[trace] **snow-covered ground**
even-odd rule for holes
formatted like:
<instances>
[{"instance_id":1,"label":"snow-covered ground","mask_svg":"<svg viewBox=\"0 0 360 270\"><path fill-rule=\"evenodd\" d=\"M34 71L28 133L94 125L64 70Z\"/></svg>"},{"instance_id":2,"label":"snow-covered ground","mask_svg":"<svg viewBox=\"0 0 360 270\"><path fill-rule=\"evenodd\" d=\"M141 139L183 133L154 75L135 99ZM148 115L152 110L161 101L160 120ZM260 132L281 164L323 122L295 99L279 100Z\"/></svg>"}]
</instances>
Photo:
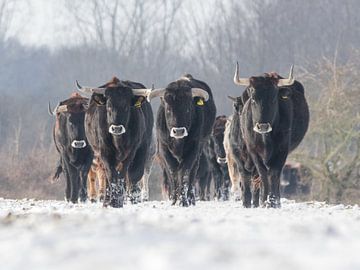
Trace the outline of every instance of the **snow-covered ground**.
<instances>
[{"instance_id":1,"label":"snow-covered ground","mask_svg":"<svg viewBox=\"0 0 360 270\"><path fill-rule=\"evenodd\" d=\"M183 208L170 206L169 202L150 202L138 205L127 205L122 209L103 209L100 204L73 205L58 201L8 200L0 199L0 270L19 269L34 269L39 270L68 269L85 270L98 269L157 269L185 270L192 269L263 269L270 270L325 269L360 270L360 210L359 206L327 205L319 202L299 203L284 200L282 209L245 209L235 202L199 202L196 207Z\"/></svg>"}]
</instances>

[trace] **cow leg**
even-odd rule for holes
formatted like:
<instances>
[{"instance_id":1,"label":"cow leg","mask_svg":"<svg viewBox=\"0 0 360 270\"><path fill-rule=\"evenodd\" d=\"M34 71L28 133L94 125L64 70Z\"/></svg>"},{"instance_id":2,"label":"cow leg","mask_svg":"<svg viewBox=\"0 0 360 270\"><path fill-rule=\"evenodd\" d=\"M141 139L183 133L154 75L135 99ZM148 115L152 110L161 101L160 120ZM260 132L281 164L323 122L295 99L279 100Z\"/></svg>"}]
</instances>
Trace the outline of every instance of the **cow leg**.
<instances>
[{"instance_id":1,"label":"cow leg","mask_svg":"<svg viewBox=\"0 0 360 270\"><path fill-rule=\"evenodd\" d=\"M88 194L87 193L87 178L89 170L91 163L90 164L83 167L80 172L80 194L79 192L80 198L80 202L86 202Z\"/></svg>"},{"instance_id":2,"label":"cow leg","mask_svg":"<svg viewBox=\"0 0 360 270\"><path fill-rule=\"evenodd\" d=\"M229 192L230 180L228 171L227 167L222 169L223 185L223 200L225 201L229 200Z\"/></svg>"},{"instance_id":3,"label":"cow leg","mask_svg":"<svg viewBox=\"0 0 360 270\"><path fill-rule=\"evenodd\" d=\"M261 180L259 176L257 175L253 175L252 178L252 182L252 199L253 207L255 208L259 207L260 190L261 184Z\"/></svg>"},{"instance_id":4,"label":"cow leg","mask_svg":"<svg viewBox=\"0 0 360 270\"><path fill-rule=\"evenodd\" d=\"M260 206L264 207L267 206L268 206L267 201L267 200L269 193L269 185L268 178L267 169L264 165L261 159L257 154L253 155L252 156L253 161L261 180L260 195Z\"/></svg>"},{"instance_id":5,"label":"cow leg","mask_svg":"<svg viewBox=\"0 0 360 270\"><path fill-rule=\"evenodd\" d=\"M88 191L89 197L91 202L95 203L97 198L96 185L96 171L95 173L94 168L92 168L89 170L88 177Z\"/></svg>"},{"instance_id":6,"label":"cow leg","mask_svg":"<svg viewBox=\"0 0 360 270\"><path fill-rule=\"evenodd\" d=\"M145 169L145 164L147 157L148 152L146 148L146 145L144 145L138 149L136 154L129 167L128 172L129 179L130 184L129 188L130 192L130 199L133 204L135 204L141 202L141 189L139 185L140 184L140 180L143 178Z\"/></svg>"},{"instance_id":7,"label":"cow leg","mask_svg":"<svg viewBox=\"0 0 360 270\"><path fill-rule=\"evenodd\" d=\"M70 177L67 166L65 164L64 173L66 181L65 194L65 200L68 202L70 202L71 192L71 182Z\"/></svg>"},{"instance_id":8,"label":"cow leg","mask_svg":"<svg viewBox=\"0 0 360 270\"><path fill-rule=\"evenodd\" d=\"M206 175L206 180L207 178L206 184L207 182L206 189L206 200L209 201L210 201L211 197L210 191L211 187L210 188L211 184L211 174L209 171Z\"/></svg>"},{"instance_id":9,"label":"cow leg","mask_svg":"<svg viewBox=\"0 0 360 270\"><path fill-rule=\"evenodd\" d=\"M219 165L215 164L212 164L214 167L212 171L213 171L213 175L215 190L215 198L218 200L222 199L222 177L221 172L219 168Z\"/></svg>"},{"instance_id":10,"label":"cow leg","mask_svg":"<svg viewBox=\"0 0 360 270\"><path fill-rule=\"evenodd\" d=\"M98 197L100 202L103 202L105 199L106 190L106 186L107 180L105 171L102 165L99 165L96 170L96 176L98 180L98 187L99 185L98 193Z\"/></svg>"},{"instance_id":11,"label":"cow leg","mask_svg":"<svg viewBox=\"0 0 360 270\"><path fill-rule=\"evenodd\" d=\"M230 179L232 184L231 189L232 196L233 196L235 201L239 201L241 199L240 182L240 177L237 165L235 161L232 157L229 156L228 159L228 166Z\"/></svg>"},{"instance_id":12,"label":"cow leg","mask_svg":"<svg viewBox=\"0 0 360 270\"><path fill-rule=\"evenodd\" d=\"M148 182L149 180L150 172L146 170L141 180L141 201L148 201L149 199L149 186Z\"/></svg>"},{"instance_id":13,"label":"cow leg","mask_svg":"<svg viewBox=\"0 0 360 270\"><path fill-rule=\"evenodd\" d=\"M115 208L119 208L123 207L124 203L125 195L125 174L123 169L119 172L112 166L110 166L109 162L104 160L103 159L103 163L106 175L107 180L106 191L105 199L103 203L104 207L110 206Z\"/></svg>"},{"instance_id":14,"label":"cow leg","mask_svg":"<svg viewBox=\"0 0 360 270\"><path fill-rule=\"evenodd\" d=\"M169 200L171 196L170 182L169 181L168 175L165 169L162 169L163 182L162 183L162 195L164 200Z\"/></svg>"},{"instance_id":15,"label":"cow leg","mask_svg":"<svg viewBox=\"0 0 360 270\"><path fill-rule=\"evenodd\" d=\"M281 153L281 154L276 156L273 160L275 161L274 163L270 163L270 167L268 171L268 175L270 184L270 190L269 194L268 203L271 208L279 208L281 207L280 196L280 178L281 172L286 160L287 154L285 153Z\"/></svg>"},{"instance_id":16,"label":"cow leg","mask_svg":"<svg viewBox=\"0 0 360 270\"><path fill-rule=\"evenodd\" d=\"M251 173L248 172L244 170L244 171L241 172L241 184L242 200L243 206L246 208L250 208L251 206L252 193L251 190Z\"/></svg>"},{"instance_id":17,"label":"cow leg","mask_svg":"<svg viewBox=\"0 0 360 270\"><path fill-rule=\"evenodd\" d=\"M80 177L79 173L76 168L75 168L71 165L69 165L69 171L71 186L71 196L70 201L73 203L77 203L79 198L79 191L80 181Z\"/></svg>"},{"instance_id":18,"label":"cow leg","mask_svg":"<svg viewBox=\"0 0 360 270\"><path fill-rule=\"evenodd\" d=\"M189 206L188 196L189 186L190 178L189 180L190 174L190 172L188 171L180 171L178 174L179 184L177 187L177 196L179 199L180 206L187 207Z\"/></svg>"}]
</instances>

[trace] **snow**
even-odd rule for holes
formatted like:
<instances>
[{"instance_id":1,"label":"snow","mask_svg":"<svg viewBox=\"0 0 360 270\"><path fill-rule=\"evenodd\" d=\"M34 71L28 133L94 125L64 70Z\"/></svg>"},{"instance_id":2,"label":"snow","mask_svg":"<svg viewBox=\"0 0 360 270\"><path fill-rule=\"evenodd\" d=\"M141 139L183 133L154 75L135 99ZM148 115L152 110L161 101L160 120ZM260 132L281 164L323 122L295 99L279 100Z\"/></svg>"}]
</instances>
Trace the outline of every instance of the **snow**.
<instances>
[{"instance_id":1,"label":"snow","mask_svg":"<svg viewBox=\"0 0 360 270\"><path fill-rule=\"evenodd\" d=\"M183 208L171 206L169 202L149 202L137 205L128 204L122 209L103 208L100 204L73 205L60 201L11 200L0 199L0 270L25 269L78 269L122 269L172 269L262 269L271 270L292 269L342 269L360 269L360 210L358 206L330 205L319 202L296 203L292 201L284 200L281 209L245 209L237 202L199 202L196 207Z\"/></svg>"}]
</instances>

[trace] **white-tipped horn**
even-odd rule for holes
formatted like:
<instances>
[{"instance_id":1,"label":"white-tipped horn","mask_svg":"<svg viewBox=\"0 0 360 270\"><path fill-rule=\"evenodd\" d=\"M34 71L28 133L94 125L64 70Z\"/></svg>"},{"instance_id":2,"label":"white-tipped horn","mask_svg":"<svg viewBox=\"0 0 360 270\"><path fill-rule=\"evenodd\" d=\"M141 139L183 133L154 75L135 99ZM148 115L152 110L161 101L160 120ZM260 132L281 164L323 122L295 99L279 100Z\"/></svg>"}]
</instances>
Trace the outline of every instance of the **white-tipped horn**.
<instances>
[{"instance_id":1,"label":"white-tipped horn","mask_svg":"<svg viewBox=\"0 0 360 270\"><path fill-rule=\"evenodd\" d=\"M106 89L107 88L97 88L85 86L81 86L77 80L76 81L76 86L78 90L84 93L89 94L95 93L100 94L104 94L104 93Z\"/></svg>"},{"instance_id":2,"label":"white-tipped horn","mask_svg":"<svg viewBox=\"0 0 360 270\"><path fill-rule=\"evenodd\" d=\"M55 116L55 113L54 112L51 108L50 101L48 104L48 112L50 116Z\"/></svg>"},{"instance_id":3,"label":"white-tipped horn","mask_svg":"<svg viewBox=\"0 0 360 270\"><path fill-rule=\"evenodd\" d=\"M209 97L209 96L208 92L203 89L199 88L193 88L191 89L192 93L192 97L200 97L204 99L206 101L208 101Z\"/></svg>"},{"instance_id":4,"label":"white-tipped horn","mask_svg":"<svg viewBox=\"0 0 360 270\"><path fill-rule=\"evenodd\" d=\"M239 65L237 61L236 66L236 68L234 76L234 80L233 78L235 84L244 86L248 86L250 83L249 79L247 78L240 78L239 73Z\"/></svg>"},{"instance_id":5,"label":"white-tipped horn","mask_svg":"<svg viewBox=\"0 0 360 270\"><path fill-rule=\"evenodd\" d=\"M157 97L163 97L165 93L165 89L164 88L160 88L158 89L153 89L149 95L148 98L148 100L151 100Z\"/></svg>"},{"instance_id":6,"label":"white-tipped horn","mask_svg":"<svg viewBox=\"0 0 360 270\"><path fill-rule=\"evenodd\" d=\"M294 80L293 71L294 65L292 65L290 69L289 75L287 79L279 79L278 85L279 87L284 86L289 86L293 84L294 84L295 78Z\"/></svg>"}]
</instances>

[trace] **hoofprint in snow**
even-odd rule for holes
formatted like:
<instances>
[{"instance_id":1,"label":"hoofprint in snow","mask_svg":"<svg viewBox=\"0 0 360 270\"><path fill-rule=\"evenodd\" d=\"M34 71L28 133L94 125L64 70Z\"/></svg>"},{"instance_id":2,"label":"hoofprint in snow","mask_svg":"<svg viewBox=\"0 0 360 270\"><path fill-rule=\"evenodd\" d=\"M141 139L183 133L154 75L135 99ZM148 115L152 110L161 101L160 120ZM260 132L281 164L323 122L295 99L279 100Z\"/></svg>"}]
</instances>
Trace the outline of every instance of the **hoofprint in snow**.
<instances>
[{"instance_id":1,"label":"hoofprint in snow","mask_svg":"<svg viewBox=\"0 0 360 270\"><path fill-rule=\"evenodd\" d=\"M154 269L158 270L167 269L264 269L268 270L327 269L360 270L360 210L358 206L330 205L318 202L298 203L284 200L281 209L245 209L237 202L198 202L196 207L183 208L171 206L169 202L149 202L137 205L128 204L122 209L103 208L100 204L75 205L58 201L11 200L0 199L0 270L27 269L45 270L52 269L107 269Z\"/></svg>"}]
</instances>

